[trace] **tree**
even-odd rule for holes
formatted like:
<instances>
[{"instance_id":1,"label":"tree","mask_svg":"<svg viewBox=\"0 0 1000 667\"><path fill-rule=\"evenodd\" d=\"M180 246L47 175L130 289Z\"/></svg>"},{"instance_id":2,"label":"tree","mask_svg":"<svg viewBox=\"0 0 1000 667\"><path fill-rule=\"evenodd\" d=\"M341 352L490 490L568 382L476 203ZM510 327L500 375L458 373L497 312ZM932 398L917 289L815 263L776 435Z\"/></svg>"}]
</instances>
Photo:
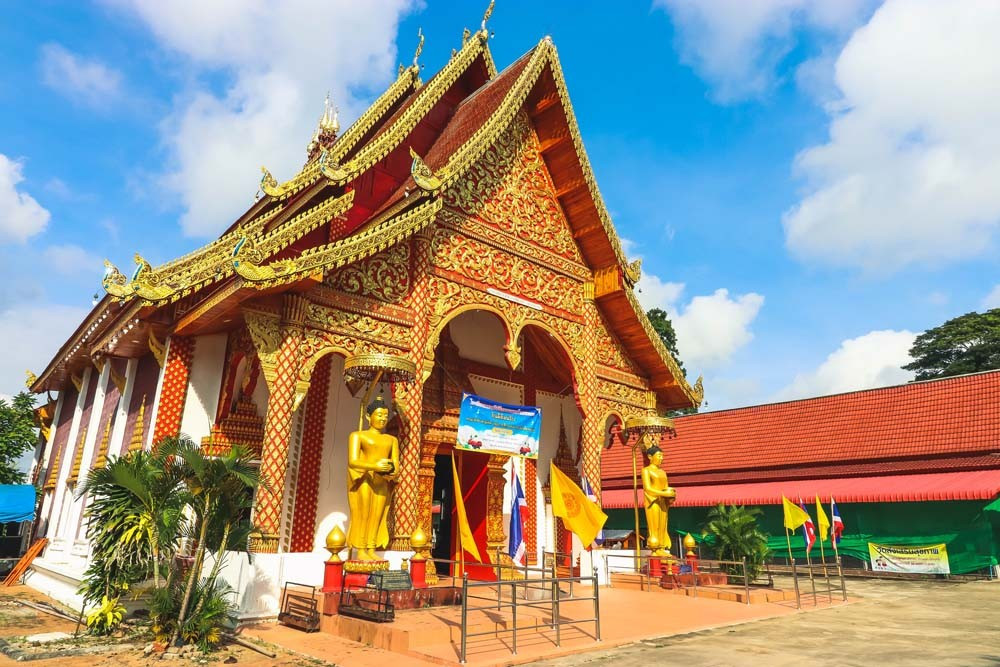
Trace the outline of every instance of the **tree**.
<instances>
[{"instance_id":1,"label":"tree","mask_svg":"<svg viewBox=\"0 0 1000 667\"><path fill-rule=\"evenodd\" d=\"M678 352L677 345L676 334L671 321L668 315L664 310L658 308L654 308L646 312L655 332L680 368L681 372L687 374Z\"/></svg>"},{"instance_id":2,"label":"tree","mask_svg":"<svg viewBox=\"0 0 1000 667\"><path fill-rule=\"evenodd\" d=\"M916 380L925 380L996 369L1000 368L1000 309L993 309L982 313L972 312L952 319L919 335L909 351L913 361L902 368L916 372Z\"/></svg>"},{"instance_id":3,"label":"tree","mask_svg":"<svg viewBox=\"0 0 1000 667\"><path fill-rule=\"evenodd\" d=\"M35 396L23 391L15 396L10 403L0 397L0 484L23 484L26 480L26 474L17 469L18 460L27 452L33 449L37 443L38 439L34 417Z\"/></svg>"},{"instance_id":4,"label":"tree","mask_svg":"<svg viewBox=\"0 0 1000 667\"><path fill-rule=\"evenodd\" d=\"M192 594L204 599L204 592L215 588L215 581L210 578L217 576L219 562L229 542L233 527L242 513L230 516L236 506L234 500L255 489L260 481L257 468L252 462L252 454L244 447L234 446L222 456L210 457L193 441L183 435L158 444L158 451L173 461L177 456L181 461L181 476L191 497L189 506L196 517L192 533L196 536L196 546L192 565L188 573L169 644L175 644L187 626L197 622L194 611L201 612L202 606L199 601L191 608ZM216 552L216 564L209 579L197 586L211 537L218 536L220 551Z\"/></svg>"},{"instance_id":5,"label":"tree","mask_svg":"<svg viewBox=\"0 0 1000 667\"><path fill-rule=\"evenodd\" d=\"M757 576L764 561L771 552L767 544L768 536L758 528L757 519L763 512L758 508L747 509L743 506L726 506L721 503L709 511L704 529L705 533L712 537L712 547L717 560L741 561L745 556L747 563L747 573L751 581ZM742 575L742 567L730 566L726 569L731 573Z\"/></svg>"}]
</instances>

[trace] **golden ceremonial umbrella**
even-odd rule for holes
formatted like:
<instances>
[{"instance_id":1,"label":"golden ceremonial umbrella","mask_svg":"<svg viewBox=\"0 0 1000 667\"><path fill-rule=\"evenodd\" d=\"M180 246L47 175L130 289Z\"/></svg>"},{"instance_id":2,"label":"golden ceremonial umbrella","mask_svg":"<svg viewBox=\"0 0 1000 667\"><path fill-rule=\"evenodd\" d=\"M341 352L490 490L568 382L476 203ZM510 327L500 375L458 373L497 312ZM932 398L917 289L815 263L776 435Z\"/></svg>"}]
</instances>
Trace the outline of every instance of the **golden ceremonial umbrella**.
<instances>
[{"instance_id":1,"label":"golden ceremonial umbrella","mask_svg":"<svg viewBox=\"0 0 1000 667\"><path fill-rule=\"evenodd\" d=\"M640 564L640 550L639 539L640 535L639 520L639 497L638 493L637 452L641 444L647 436L660 434L674 429L673 421L669 418L652 415L641 415L627 418L624 425L626 436L637 435L632 448L633 487L634 503L635 538L635 569L639 572Z\"/></svg>"},{"instance_id":2,"label":"golden ceremonial umbrella","mask_svg":"<svg viewBox=\"0 0 1000 667\"><path fill-rule=\"evenodd\" d=\"M355 379L371 382L361 402L358 431L362 429L365 410L375 386L384 381L395 383L401 382L406 383L412 382L416 376L416 366L414 362L403 357L384 353L371 353L351 356L344 361L344 374Z\"/></svg>"}]
</instances>

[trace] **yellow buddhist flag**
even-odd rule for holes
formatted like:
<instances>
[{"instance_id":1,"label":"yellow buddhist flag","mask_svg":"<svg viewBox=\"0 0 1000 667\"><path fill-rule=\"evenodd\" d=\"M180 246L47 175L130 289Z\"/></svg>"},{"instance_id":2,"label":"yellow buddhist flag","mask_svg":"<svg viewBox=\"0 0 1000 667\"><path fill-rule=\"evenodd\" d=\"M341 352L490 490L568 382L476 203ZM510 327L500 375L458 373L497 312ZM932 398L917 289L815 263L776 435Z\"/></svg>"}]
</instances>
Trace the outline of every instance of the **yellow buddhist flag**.
<instances>
[{"instance_id":1,"label":"yellow buddhist flag","mask_svg":"<svg viewBox=\"0 0 1000 667\"><path fill-rule=\"evenodd\" d=\"M608 518L595 501L590 500L576 484L554 465L550 463L550 481L553 515L562 518L565 527L580 538L584 546L592 544Z\"/></svg>"},{"instance_id":2,"label":"yellow buddhist flag","mask_svg":"<svg viewBox=\"0 0 1000 667\"><path fill-rule=\"evenodd\" d=\"M790 530L795 530L808 521L810 521L810 517L807 512L793 502L782 496L784 519L784 526Z\"/></svg>"},{"instance_id":3,"label":"yellow buddhist flag","mask_svg":"<svg viewBox=\"0 0 1000 667\"><path fill-rule=\"evenodd\" d=\"M826 541L829 529L831 524L821 505L819 498L817 494L816 499L817 516L818 532L820 541Z\"/></svg>"},{"instance_id":4,"label":"yellow buddhist flag","mask_svg":"<svg viewBox=\"0 0 1000 667\"><path fill-rule=\"evenodd\" d=\"M454 455L452 455L452 463L455 501L457 513L460 541L460 548L474 556L478 562L482 562L471 528L468 522L462 491L460 485L459 478L455 462Z\"/></svg>"}]
</instances>

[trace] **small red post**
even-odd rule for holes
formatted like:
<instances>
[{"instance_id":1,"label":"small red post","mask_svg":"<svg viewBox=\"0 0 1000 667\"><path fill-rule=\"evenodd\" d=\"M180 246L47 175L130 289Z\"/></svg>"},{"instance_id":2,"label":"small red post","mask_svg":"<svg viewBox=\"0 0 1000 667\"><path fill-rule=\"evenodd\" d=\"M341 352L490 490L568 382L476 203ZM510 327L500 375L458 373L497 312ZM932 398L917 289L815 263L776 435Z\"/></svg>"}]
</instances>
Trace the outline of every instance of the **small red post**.
<instances>
[{"instance_id":1,"label":"small red post","mask_svg":"<svg viewBox=\"0 0 1000 667\"><path fill-rule=\"evenodd\" d=\"M416 555L410 562L410 575L413 588L420 589L427 587L426 574L427 561L422 558L417 559Z\"/></svg>"},{"instance_id":2,"label":"small red post","mask_svg":"<svg viewBox=\"0 0 1000 667\"><path fill-rule=\"evenodd\" d=\"M344 563L339 560L335 562L329 561L324 562L324 576L322 592L340 592L342 588L343 572Z\"/></svg>"},{"instance_id":3,"label":"small red post","mask_svg":"<svg viewBox=\"0 0 1000 667\"><path fill-rule=\"evenodd\" d=\"M649 569L649 576L652 578L659 579L662 575L662 560L654 557L649 559L648 563Z\"/></svg>"}]
</instances>

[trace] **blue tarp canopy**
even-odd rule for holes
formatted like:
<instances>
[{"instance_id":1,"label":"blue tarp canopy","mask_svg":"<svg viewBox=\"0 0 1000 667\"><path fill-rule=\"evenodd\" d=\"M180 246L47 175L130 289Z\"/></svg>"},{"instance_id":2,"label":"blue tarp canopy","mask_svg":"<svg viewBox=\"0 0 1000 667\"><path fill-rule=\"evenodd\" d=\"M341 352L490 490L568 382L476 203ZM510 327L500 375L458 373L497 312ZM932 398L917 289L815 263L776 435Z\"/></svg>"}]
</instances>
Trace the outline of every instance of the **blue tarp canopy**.
<instances>
[{"instance_id":1,"label":"blue tarp canopy","mask_svg":"<svg viewBox=\"0 0 1000 667\"><path fill-rule=\"evenodd\" d=\"M35 488L31 485L0 485L0 523L29 521L34 519L34 513L36 498Z\"/></svg>"}]
</instances>

